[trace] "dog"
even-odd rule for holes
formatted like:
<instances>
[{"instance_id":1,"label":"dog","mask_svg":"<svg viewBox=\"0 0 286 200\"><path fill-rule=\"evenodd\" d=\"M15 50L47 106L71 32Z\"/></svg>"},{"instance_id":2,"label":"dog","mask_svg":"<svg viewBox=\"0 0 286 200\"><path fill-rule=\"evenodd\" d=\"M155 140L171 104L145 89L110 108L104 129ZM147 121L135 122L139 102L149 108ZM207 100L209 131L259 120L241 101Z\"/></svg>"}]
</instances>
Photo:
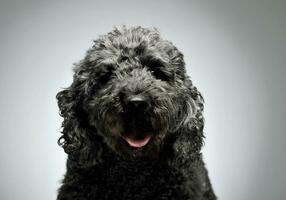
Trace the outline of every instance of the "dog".
<instances>
[{"instance_id":1,"label":"dog","mask_svg":"<svg viewBox=\"0 0 286 200\"><path fill-rule=\"evenodd\" d=\"M93 200L97 199L136 200L154 199L165 200L169 199L212 200L216 199L202 158L201 149L203 142L204 116L203 118L204 101L202 95L193 84L186 72L183 54L170 42L163 39L156 28L128 27L123 26L99 37L87 52L84 58L74 66L73 82L69 87L59 92L56 96L61 115L64 119L62 125L62 134L58 141L68 155L66 166L67 170L58 192L57 200Z\"/></svg>"}]
</instances>

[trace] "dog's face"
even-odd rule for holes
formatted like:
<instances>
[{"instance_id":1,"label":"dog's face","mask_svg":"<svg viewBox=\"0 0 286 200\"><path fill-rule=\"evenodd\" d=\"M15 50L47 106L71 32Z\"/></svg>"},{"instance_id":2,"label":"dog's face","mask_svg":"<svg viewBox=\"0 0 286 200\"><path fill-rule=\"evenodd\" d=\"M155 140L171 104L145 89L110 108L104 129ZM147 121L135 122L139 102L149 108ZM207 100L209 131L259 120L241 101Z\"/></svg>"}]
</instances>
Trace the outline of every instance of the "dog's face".
<instances>
[{"instance_id":1,"label":"dog's face","mask_svg":"<svg viewBox=\"0 0 286 200\"><path fill-rule=\"evenodd\" d=\"M183 112L189 112L189 119L192 112L188 108L195 108L193 101L189 101L187 94L186 77L183 56L172 43L161 39L158 33L154 30L139 28L116 30L106 35L95 41L95 45L87 52L87 56L75 67L74 86L77 81L80 86L79 96L82 96L82 108L86 116L86 123L90 126L97 130L97 133L104 138L104 142L114 151L125 158L130 158L147 157L151 158L157 156L164 141L165 137L175 131L186 120L187 116L183 116Z\"/></svg>"}]
</instances>

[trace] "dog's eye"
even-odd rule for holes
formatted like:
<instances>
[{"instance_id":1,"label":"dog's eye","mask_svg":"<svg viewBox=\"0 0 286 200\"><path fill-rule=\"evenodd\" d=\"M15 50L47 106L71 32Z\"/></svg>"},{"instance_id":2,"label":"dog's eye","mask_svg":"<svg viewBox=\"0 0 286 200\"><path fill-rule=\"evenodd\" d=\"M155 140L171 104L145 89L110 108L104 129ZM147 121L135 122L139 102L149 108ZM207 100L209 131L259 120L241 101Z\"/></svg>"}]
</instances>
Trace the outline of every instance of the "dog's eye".
<instances>
[{"instance_id":1,"label":"dog's eye","mask_svg":"<svg viewBox=\"0 0 286 200\"><path fill-rule=\"evenodd\" d=\"M156 69L152 69L151 72L154 76L154 77L163 81L169 81L171 79L170 75L162 71L161 69L157 68Z\"/></svg>"},{"instance_id":2,"label":"dog's eye","mask_svg":"<svg viewBox=\"0 0 286 200\"><path fill-rule=\"evenodd\" d=\"M110 79L113 73L113 71L114 67L111 65L107 65L102 67L103 68L101 72L98 77L100 78L98 80L100 84L106 84Z\"/></svg>"},{"instance_id":3,"label":"dog's eye","mask_svg":"<svg viewBox=\"0 0 286 200\"><path fill-rule=\"evenodd\" d=\"M147 57L142 61L143 65L147 67L151 72L156 79L159 79L163 81L170 81L172 77L172 74L168 72L165 68L166 68L163 62L164 61L158 60L160 59L149 58Z\"/></svg>"},{"instance_id":4,"label":"dog's eye","mask_svg":"<svg viewBox=\"0 0 286 200\"><path fill-rule=\"evenodd\" d=\"M111 72L108 72L100 76L99 81L100 84L105 84L109 81L112 74Z\"/></svg>"}]
</instances>

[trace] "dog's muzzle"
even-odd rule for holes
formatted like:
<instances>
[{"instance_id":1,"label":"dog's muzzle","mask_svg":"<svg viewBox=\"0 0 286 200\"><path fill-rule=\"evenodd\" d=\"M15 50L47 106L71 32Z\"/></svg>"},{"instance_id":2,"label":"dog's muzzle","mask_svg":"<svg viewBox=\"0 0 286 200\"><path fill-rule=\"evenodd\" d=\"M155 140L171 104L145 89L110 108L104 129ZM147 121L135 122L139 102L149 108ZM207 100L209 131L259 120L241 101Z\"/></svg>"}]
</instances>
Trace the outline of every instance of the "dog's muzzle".
<instances>
[{"instance_id":1,"label":"dog's muzzle","mask_svg":"<svg viewBox=\"0 0 286 200\"><path fill-rule=\"evenodd\" d=\"M126 103L124 107L124 112L123 116L124 120L124 131L121 135L123 139L127 142L128 145L134 148L141 148L148 144L150 140L152 137L152 128L150 124L150 119L148 119L148 113L150 109L150 102L147 97L146 97L142 95L135 95L128 98L127 97Z\"/></svg>"}]
</instances>

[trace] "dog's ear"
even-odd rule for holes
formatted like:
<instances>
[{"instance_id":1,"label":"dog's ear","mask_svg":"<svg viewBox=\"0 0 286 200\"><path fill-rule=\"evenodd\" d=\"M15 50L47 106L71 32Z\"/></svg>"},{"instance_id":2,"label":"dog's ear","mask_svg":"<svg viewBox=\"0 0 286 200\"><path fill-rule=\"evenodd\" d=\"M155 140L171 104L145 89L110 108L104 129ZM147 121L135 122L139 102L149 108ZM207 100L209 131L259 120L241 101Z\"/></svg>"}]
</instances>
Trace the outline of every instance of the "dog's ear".
<instances>
[{"instance_id":1,"label":"dog's ear","mask_svg":"<svg viewBox=\"0 0 286 200\"><path fill-rule=\"evenodd\" d=\"M203 116L204 104L204 100L201 94L193 84L189 77L186 77L185 82L185 89L182 100L184 102L181 102L182 107L180 108L179 119L181 119L180 127L180 131L184 133L187 133L191 138L191 140L196 140L196 144L202 144L203 140L204 117ZM201 147L201 145L198 145L198 151Z\"/></svg>"},{"instance_id":2,"label":"dog's ear","mask_svg":"<svg viewBox=\"0 0 286 200\"><path fill-rule=\"evenodd\" d=\"M59 92L56 96L58 102L58 106L60 111L60 115L64 118L62 125L63 130L62 131L62 135L59 139L58 142L64 149L66 153L70 153L75 151L82 147L87 140L88 135L87 134L86 118L87 116L83 109L83 102L87 91L88 86L88 82L86 78L84 79L78 77L79 70L77 69L82 66L77 66L78 68L74 70L75 72L73 83L72 82L71 86Z\"/></svg>"}]
</instances>

